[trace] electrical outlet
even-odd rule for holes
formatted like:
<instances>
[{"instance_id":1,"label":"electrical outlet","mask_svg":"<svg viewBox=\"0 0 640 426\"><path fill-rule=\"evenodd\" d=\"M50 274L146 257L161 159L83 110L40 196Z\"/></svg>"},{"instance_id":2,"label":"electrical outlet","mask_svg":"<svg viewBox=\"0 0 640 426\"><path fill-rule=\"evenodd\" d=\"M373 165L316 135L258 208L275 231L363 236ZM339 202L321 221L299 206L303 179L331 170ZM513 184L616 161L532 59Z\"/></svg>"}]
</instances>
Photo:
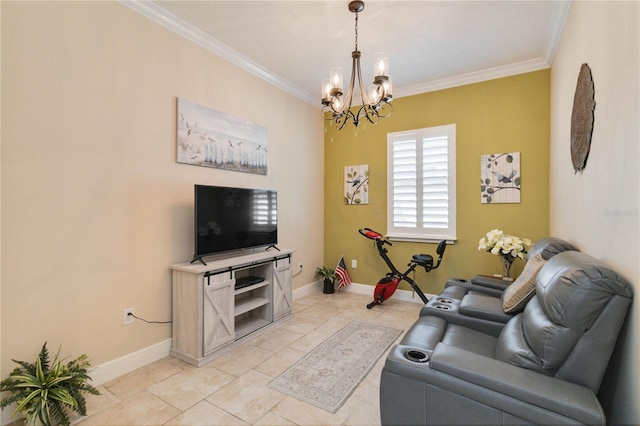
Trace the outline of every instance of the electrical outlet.
<instances>
[{"instance_id":1,"label":"electrical outlet","mask_svg":"<svg viewBox=\"0 0 640 426\"><path fill-rule=\"evenodd\" d=\"M123 311L123 325L129 325L133 323L135 319L133 316L134 310L134 308L125 308Z\"/></svg>"},{"instance_id":2,"label":"electrical outlet","mask_svg":"<svg viewBox=\"0 0 640 426\"><path fill-rule=\"evenodd\" d=\"M352 268L355 269L357 268L357 259L352 259L351 264Z\"/></svg>"}]
</instances>

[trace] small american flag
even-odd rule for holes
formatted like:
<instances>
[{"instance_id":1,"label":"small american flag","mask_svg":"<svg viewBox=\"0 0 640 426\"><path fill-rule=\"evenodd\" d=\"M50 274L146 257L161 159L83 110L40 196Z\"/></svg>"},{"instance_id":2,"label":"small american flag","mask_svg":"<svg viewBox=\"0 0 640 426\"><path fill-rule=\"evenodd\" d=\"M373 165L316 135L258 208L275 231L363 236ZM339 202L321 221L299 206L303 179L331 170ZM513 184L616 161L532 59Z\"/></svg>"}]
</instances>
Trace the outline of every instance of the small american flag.
<instances>
[{"instance_id":1,"label":"small american flag","mask_svg":"<svg viewBox=\"0 0 640 426\"><path fill-rule=\"evenodd\" d=\"M335 270L338 277L338 289L340 289L350 284L351 284L351 278L348 271L342 255Z\"/></svg>"}]
</instances>

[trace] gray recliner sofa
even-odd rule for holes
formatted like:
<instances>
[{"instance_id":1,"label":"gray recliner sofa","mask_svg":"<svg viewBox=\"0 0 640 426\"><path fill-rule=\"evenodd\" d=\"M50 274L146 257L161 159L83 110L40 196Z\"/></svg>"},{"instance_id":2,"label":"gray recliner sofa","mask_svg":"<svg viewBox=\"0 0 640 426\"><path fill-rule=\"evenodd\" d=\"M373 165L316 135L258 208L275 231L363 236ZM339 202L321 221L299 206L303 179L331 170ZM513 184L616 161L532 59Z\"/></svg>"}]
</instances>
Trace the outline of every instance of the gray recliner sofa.
<instances>
[{"instance_id":1,"label":"gray recliner sofa","mask_svg":"<svg viewBox=\"0 0 640 426\"><path fill-rule=\"evenodd\" d=\"M536 294L528 303L523 312L511 318L496 336L495 330L484 330L477 323L474 327L451 323L441 317L426 315L420 317L397 346L390 350L381 376L380 397L382 425L417 425L606 424L605 416L596 396L620 330L632 299L632 288L628 282L605 264L583 253L570 251L555 255L542 267L536 278Z\"/></svg>"}]
</instances>

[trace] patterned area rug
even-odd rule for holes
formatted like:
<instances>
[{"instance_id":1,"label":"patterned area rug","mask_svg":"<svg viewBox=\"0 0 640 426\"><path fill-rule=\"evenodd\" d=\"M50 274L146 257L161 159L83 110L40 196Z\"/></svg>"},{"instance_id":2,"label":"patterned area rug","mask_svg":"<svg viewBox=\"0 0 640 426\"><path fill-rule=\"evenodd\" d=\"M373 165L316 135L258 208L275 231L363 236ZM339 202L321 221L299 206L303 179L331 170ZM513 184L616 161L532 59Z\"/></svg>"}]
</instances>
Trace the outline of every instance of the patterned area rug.
<instances>
[{"instance_id":1,"label":"patterned area rug","mask_svg":"<svg viewBox=\"0 0 640 426\"><path fill-rule=\"evenodd\" d=\"M359 320L355 320L319 345L311 352L272 381L269 386L274 389L333 413L339 409L379 359L403 331Z\"/></svg>"}]
</instances>

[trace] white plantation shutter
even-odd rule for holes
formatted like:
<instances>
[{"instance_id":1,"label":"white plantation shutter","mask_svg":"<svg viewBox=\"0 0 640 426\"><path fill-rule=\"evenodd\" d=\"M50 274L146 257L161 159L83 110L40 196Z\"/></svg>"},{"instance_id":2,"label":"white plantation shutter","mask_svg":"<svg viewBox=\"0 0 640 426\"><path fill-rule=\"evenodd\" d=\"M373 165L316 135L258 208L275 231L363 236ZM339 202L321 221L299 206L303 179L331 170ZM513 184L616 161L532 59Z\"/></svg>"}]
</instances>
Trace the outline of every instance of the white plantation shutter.
<instances>
[{"instance_id":1,"label":"white plantation shutter","mask_svg":"<svg viewBox=\"0 0 640 426\"><path fill-rule=\"evenodd\" d=\"M407 134L397 140L392 146L393 154L393 201L392 205L393 213L393 223L395 227L411 228L415 228L417 224L417 214L418 210L417 195L417 162L415 134Z\"/></svg>"},{"instance_id":2,"label":"white plantation shutter","mask_svg":"<svg viewBox=\"0 0 640 426\"><path fill-rule=\"evenodd\" d=\"M449 223L449 216L448 161L447 137L423 138L423 142L422 156L423 160L422 175L422 198L423 200L422 219L424 227L429 228L447 228Z\"/></svg>"},{"instance_id":3,"label":"white plantation shutter","mask_svg":"<svg viewBox=\"0 0 640 426\"><path fill-rule=\"evenodd\" d=\"M387 232L391 239L423 241L455 240L455 124L436 127L388 134L388 227Z\"/></svg>"}]
</instances>

